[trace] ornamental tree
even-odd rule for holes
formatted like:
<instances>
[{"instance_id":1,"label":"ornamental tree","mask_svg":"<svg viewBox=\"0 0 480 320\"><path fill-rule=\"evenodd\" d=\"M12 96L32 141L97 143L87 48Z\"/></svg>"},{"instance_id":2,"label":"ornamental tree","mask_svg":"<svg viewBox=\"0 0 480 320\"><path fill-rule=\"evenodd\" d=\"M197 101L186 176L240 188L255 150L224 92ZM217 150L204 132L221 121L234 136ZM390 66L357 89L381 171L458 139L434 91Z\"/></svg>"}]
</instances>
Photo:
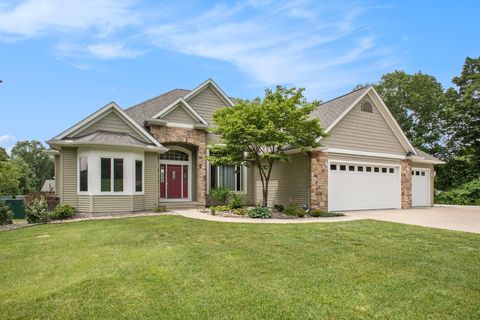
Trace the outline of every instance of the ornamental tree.
<instances>
[{"instance_id":1,"label":"ornamental tree","mask_svg":"<svg viewBox=\"0 0 480 320\"><path fill-rule=\"evenodd\" d=\"M300 149L305 152L320 146L318 138L326 136L318 119L310 117L310 113L319 105L318 101L309 103L303 95L304 88L288 88L278 85L275 90L265 89L265 97L252 100L238 100L237 104L232 107L223 108L216 111L214 115L214 127L211 132L220 136L220 140L208 147L213 153L208 159L212 165L244 165L248 167L257 167L262 184L263 206L267 207L269 182L274 164L278 161L291 161L286 149Z\"/></svg>"}]
</instances>

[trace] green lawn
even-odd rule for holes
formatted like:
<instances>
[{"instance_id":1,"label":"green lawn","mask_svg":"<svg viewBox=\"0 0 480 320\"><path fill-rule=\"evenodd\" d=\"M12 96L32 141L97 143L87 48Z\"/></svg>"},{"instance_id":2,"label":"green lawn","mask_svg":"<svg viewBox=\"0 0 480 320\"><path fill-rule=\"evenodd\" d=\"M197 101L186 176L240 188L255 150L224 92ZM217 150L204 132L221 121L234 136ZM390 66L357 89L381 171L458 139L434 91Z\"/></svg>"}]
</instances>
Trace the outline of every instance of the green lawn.
<instances>
[{"instance_id":1,"label":"green lawn","mask_svg":"<svg viewBox=\"0 0 480 320\"><path fill-rule=\"evenodd\" d=\"M59 225L45 225L0 233L0 319L34 318L39 319L252 319L302 319L325 318L335 319L370 318L395 319L480 319L480 235L431 229L390 223L370 221L318 224L274 225L234 224L201 221L175 216L159 216L71 223Z\"/></svg>"}]
</instances>

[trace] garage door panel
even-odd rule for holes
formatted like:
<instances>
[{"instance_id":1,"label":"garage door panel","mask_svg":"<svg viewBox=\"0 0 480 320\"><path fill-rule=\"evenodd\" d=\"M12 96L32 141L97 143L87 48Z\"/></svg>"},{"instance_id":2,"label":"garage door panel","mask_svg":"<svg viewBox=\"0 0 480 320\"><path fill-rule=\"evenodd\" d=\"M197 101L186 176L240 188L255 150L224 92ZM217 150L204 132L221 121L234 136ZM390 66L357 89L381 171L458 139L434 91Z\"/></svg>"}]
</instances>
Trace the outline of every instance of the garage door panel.
<instances>
[{"instance_id":1,"label":"garage door panel","mask_svg":"<svg viewBox=\"0 0 480 320\"><path fill-rule=\"evenodd\" d=\"M430 172L428 169L412 168L412 206L430 206Z\"/></svg>"},{"instance_id":2,"label":"garage door panel","mask_svg":"<svg viewBox=\"0 0 480 320\"><path fill-rule=\"evenodd\" d=\"M342 163L331 163L337 165L334 171L335 166L330 166L329 170L329 210L333 211L371 209L396 208L400 208L400 176L398 167L378 165L360 164L355 164L354 171L349 171L350 164L346 164L345 171L339 170ZM379 168L379 172L374 172L374 167ZM367 172L367 167L371 168L371 172ZM387 172L382 172L382 168L385 168ZM359 167L364 170L359 172Z\"/></svg>"}]
</instances>

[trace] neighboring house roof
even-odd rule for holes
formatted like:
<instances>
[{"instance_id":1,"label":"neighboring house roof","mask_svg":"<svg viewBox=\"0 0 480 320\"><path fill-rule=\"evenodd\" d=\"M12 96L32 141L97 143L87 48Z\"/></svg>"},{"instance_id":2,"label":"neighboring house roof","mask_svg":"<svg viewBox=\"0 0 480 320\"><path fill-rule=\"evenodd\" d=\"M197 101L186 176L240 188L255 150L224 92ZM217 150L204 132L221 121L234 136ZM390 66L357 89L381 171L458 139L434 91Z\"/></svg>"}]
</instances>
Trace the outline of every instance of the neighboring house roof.
<instances>
[{"instance_id":1,"label":"neighboring house roof","mask_svg":"<svg viewBox=\"0 0 480 320\"><path fill-rule=\"evenodd\" d=\"M364 87L333 99L328 101L321 104L312 112L312 116L318 118L323 128L328 128L333 123L355 102L366 92L369 87Z\"/></svg>"},{"instance_id":2,"label":"neighboring house roof","mask_svg":"<svg viewBox=\"0 0 480 320\"><path fill-rule=\"evenodd\" d=\"M43 185L41 189L42 192L55 192L55 180L46 180Z\"/></svg>"}]
</instances>

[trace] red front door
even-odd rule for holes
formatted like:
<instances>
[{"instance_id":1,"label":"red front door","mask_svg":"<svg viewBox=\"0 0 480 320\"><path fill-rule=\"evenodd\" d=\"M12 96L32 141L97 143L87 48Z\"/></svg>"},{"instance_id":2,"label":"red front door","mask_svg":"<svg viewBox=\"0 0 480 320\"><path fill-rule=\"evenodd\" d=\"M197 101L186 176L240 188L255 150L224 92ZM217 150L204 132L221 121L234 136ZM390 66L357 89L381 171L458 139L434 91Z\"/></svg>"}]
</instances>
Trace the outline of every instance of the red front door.
<instances>
[{"instance_id":1,"label":"red front door","mask_svg":"<svg viewBox=\"0 0 480 320\"><path fill-rule=\"evenodd\" d=\"M182 166L180 165L167 165L167 198L170 199L180 199L181 197L182 185Z\"/></svg>"}]
</instances>

